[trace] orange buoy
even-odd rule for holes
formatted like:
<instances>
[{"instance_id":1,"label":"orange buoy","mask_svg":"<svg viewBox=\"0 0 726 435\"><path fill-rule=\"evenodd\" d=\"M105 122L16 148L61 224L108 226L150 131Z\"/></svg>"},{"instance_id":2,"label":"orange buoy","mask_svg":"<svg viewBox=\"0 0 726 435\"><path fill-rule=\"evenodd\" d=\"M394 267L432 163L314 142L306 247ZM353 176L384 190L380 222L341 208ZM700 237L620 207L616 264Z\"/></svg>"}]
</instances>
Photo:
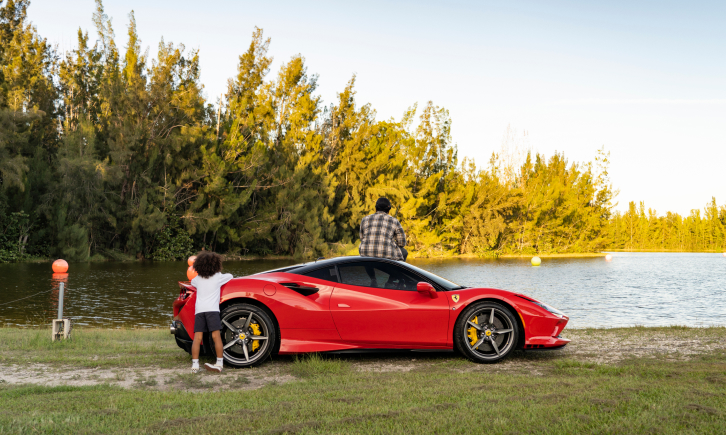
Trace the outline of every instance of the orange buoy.
<instances>
[{"instance_id":1,"label":"orange buoy","mask_svg":"<svg viewBox=\"0 0 726 435\"><path fill-rule=\"evenodd\" d=\"M52 264L52 268L53 272L58 273L66 273L68 270L68 264L65 260L61 259L56 259Z\"/></svg>"},{"instance_id":2,"label":"orange buoy","mask_svg":"<svg viewBox=\"0 0 726 435\"><path fill-rule=\"evenodd\" d=\"M188 262L188 266L193 266L194 262L195 261L197 257L195 256L190 256L187 261Z\"/></svg>"},{"instance_id":3,"label":"orange buoy","mask_svg":"<svg viewBox=\"0 0 726 435\"><path fill-rule=\"evenodd\" d=\"M187 276L189 280L191 280L195 278L198 274L197 273L194 269L193 266L189 266L187 270Z\"/></svg>"},{"instance_id":4,"label":"orange buoy","mask_svg":"<svg viewBox=\"0 0 726 435\"><path fill-rule=\"evenodd\" d=\"M612 261L613 256L610 254L606 254L605 259L607 261Z\"/></svg>"}]
</instances>

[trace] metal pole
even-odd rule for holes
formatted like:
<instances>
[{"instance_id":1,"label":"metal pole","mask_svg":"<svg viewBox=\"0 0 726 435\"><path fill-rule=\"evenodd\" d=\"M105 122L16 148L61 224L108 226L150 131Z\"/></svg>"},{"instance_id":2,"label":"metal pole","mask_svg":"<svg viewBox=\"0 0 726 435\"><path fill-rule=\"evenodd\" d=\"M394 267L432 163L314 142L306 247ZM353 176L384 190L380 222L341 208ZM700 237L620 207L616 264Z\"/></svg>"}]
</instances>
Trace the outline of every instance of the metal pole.
<instances>
[{"instance_id":1,"label":"metal pole","mask_svg":"<svg viewBox=\"0 0 726 435\"><path fill-rule=\"evenodd\" d=\"M59 294L58 313L58 318L60 321L63 317L62 318L63 313L63 309L64 289L64 284L62 281L60 284Z\"/></svg>"}]
</instances>

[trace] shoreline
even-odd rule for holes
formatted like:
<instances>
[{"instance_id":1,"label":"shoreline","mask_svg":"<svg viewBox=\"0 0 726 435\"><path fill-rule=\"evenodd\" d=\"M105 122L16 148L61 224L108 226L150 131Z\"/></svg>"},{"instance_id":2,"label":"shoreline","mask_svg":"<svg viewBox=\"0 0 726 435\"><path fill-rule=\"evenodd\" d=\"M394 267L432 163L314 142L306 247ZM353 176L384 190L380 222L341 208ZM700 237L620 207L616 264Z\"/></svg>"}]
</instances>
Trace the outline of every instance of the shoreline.
<instances>
[{"instance_id":1,"label":"shoreline","mask_svg":"<svg viewBox=\"0 0 726 435\"><path fill-rule=\"evenodd\" d=\"M633 250L609 249L601 252L581 253L547 253L525 254L504 254L489 257L472 254L465 254L438 256L416 256L415 252L409 253L409 260L437 260L460 259L495 260L502 259L528 259L536 256L540 258L591 258L604 257L609 253L666 253L719 254L724 252L718 250L702 251L658 250ZM308 259L296 258L290 255L246 256L227 255L223 254L225 261L277 261L282 260L306 262L314 259ZM110 258L100 260L89 260L79 263L94 263L117 262L125 263L138 262L157 262L156 260L146 259L139 259L121 260ZM0 264L27 263L50 263L55 260L52 258L32 258L19 261L9 262ZM175 260L180 262L185 260Z\"/></svg>"}]
</instances>

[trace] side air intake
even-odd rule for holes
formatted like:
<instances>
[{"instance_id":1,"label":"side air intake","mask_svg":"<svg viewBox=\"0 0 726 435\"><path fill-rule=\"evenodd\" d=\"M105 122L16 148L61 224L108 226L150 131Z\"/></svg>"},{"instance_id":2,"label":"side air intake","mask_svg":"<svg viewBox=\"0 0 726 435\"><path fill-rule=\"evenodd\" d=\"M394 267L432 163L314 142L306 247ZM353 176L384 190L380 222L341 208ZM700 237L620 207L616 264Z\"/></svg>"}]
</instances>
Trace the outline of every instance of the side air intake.
<instances>
[{"instance_id":1,"label":"side air intake","mask_svg":"<svg viewBox=\"0 0 726 435\"><path fill-rule=\"evenodd\" d=\"M305 296L308 296L316 293L320 290L315 287L304 286L298 283L293 283L287 282L289 283L279 283L284 286Z\"/></svg>"}]
</instances>

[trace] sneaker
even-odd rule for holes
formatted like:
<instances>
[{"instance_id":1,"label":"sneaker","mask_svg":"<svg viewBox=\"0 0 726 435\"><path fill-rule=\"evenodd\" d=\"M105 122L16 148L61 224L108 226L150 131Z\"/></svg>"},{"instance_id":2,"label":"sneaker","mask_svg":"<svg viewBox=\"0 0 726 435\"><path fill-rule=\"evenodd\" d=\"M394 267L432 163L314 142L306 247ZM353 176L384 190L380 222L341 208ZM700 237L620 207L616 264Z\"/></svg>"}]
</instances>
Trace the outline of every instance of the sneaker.
<instances>
[{"instance_id":1,"label":"sneaker","mask_svg":"<svg viewBox=\"0 0 726 435\"><path fill-rule=\"evenodd\" d=\"M221 373L223 368L222 365L214 365L207 363L205 363L204 366L207 371L218 373Z\"/></svg>"},{"instance_id":2,"label":"sneaker","mask_svg":"<svg viewBox=\"0 0 726 435\"><path fill-rule=\"evenodd\" d=\"M192 367L191 369L191 373L194 374L195 374L199 372L199 368L198 366L196 367Z\"/></svg>"}]
</instances>

